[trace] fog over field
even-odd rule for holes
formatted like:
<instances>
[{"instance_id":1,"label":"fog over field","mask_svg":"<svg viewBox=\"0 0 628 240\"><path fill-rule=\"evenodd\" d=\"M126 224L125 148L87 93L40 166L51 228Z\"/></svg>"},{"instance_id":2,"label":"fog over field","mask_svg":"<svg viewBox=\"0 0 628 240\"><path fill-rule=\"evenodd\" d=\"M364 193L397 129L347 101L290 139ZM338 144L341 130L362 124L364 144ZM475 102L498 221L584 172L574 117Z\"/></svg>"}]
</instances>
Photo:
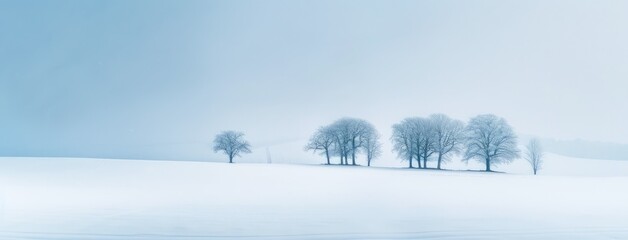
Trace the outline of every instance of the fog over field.
<instances>
[{"instance_id":1,"label":"fog over field","mask_svg":"<svg viewBox=\"0 0 628 240\"><path fill-rule=\"evenodd\" d=\"M443 113L464 121L478 114L492 113L507 119L517 133L558 140L576 140L628 144L627 109L620 106L628 97L625 93L628 57L625 2L615 1L188 1L1 1L0 6L0 65L0 156L47 156L222 161L221 156L212 153L210 144L213 136L223 130L233 129L245 132L253 147L265 157L265 147L278 156L292 149L273 146L306 140L317 127L346 116L362 118L372 122L387 140L392 125L406 117ZM290 158L306 158L310 155L297 149ZM627 153L620 153L616 158L628 159ZM391 157L389 145L383 151Z\"/></svg>"},{"instance_id":2,"label":"fog over field","mask_svg":"<svg viewBox=\"0 0 628 240\"><path fill-rule=\"evenodd\" d=\"M628 1L507 0L395 0L132 0L0 0L0 239L466 239L628 239L628 109L622 105L628 102Z\"/></svg>"}]
</instances>

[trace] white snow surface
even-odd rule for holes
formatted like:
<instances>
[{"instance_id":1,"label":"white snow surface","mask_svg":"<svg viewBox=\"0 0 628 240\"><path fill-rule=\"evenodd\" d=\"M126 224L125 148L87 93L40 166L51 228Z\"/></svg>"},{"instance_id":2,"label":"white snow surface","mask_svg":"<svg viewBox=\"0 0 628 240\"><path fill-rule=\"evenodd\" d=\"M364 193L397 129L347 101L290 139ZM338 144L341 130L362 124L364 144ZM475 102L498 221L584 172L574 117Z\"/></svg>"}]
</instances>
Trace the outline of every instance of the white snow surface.
<instances>
[{"instance_id":1,"label":"white snow surface","mask_svg":"<svg viewBox=\"0 0 628 240\"><path fill-rule=\"evenodd\" d=\"M482 169L482 165L453 162L444 166L457 171L404 169L405 163L389 164L395 167L373 167L246 163L238 164L199 162L60 158L0 158L0 239L628 239L628 162L568 158L548 153L542 175L532 176L523 160L496 169L507 173L491 173L468 171L464 169Z\"/></svg>"}]
</instances>

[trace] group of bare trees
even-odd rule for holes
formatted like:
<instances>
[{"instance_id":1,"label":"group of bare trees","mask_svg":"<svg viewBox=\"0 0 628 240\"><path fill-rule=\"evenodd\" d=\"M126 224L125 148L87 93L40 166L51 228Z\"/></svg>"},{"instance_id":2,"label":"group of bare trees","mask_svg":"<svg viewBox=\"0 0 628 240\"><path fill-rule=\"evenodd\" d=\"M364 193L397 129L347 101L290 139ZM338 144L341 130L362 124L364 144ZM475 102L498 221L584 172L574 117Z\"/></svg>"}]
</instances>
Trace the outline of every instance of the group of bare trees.
<instances>
[{"instance_id":1,"label":"group of bare trees","mask_svg":"<svg viewBox=\"0 0 628 240\"><path fill-rule=\"evenodd\" d=\"M363 153L366 157L368 167L372 160L378 158L381 154L381 143L379 142L380 136L372 124L362 119L350 118L342 118L329 125L325 126L319 128L310 139L308 143L305 147L306 152L310 150L320 153L326 157L327 164L331 164L331 157L335 156L339 157L339 164L344 165L356 165L356 155ZM348 162L351 158L351 163Z\"/></svg>"},{"instance_id":2,"label":"group of bare trees","mask_svg":"<svg viewBox=\"0 0 628 240\"><path fill-rule=\"evenodd\" d=\"M393 146L393 151L397 153L398 157L408 162L409 168L413 168L416 160L416 168L428 168L428 162L436 162L435 169L441 169L444 162L449 161L455 154L462 154L462 161L476 160L484 164L486 171L491 171L491 166L510 162L519 157L520 153L517 144L517 136L505 119L489 114L479 115L471 119L466 126L462 121L453 119L443 114L434 114L426 118L418 117L409 117L392 126L392 135L390 139ZM352 165L356 165L356 154L361 153L366 155L367 165L381 154L381 145L379 141L379 135L372 125L362 119L343 118L327 126L319 128L311 138L305 149L320 153L326 157L327 164L331 164L331 156L339 156L340 164L348 165L350 156ZM526 157L531 163L535 172L539 169L541 156L537 154L540 150L537 145L529 146Z\"/></svg>"},{"instance_id":3,"label":"group of bare trees","mask_svg":"<svg viewBox=\"0 0 628 240\"><path fill-rule=\"evenodd\" d=\"M472 159L484 163L486 171L491 171L491 166L510 162L520 157L519 150L517 146L517 137L510 125L504 119L491 114L478 115L470 120L466 127L461 121L452 119L443 114L434 114L427 118L414 117L408 118L393 126L393 134L391 138L393 145L393 150L397 152L399 157L409 162L409 167L413 168L412 163L416 159L418 168L427 168L427 164L430 159L437 162L436 169L441 169L442 163L449 160L452 155L462 153L462 160L466 162ZM525 158L530 164L535 175L541 169L543 154L540 143L537 139L532 139L526 147Z\"/></svg>"},{"instance_id":4,"label":"group of bare trees","mask_svg":"<svg viewBox=\"0 0 628 240\"><path fill-rule=\"evenodd\" d=\"M436 155L437 167L439 170L443 162L449 160L451 155L460 151L463 137L464 124L460 121L452 119L443 114L434 114L427 118L413 117L407 118L398 123L393 125L393 131L391 139L393 145L393 149L401 159L408 161L409 167L413 169L413 161L416 160L418 168L427 168L427 162Z\"/></svg>"},{"instance_id":5,"label":"group of bare trees","mask_svg":"<svg viewBox=\"0 0 628 240\"><path fill-rule=\"evenodd\" d=\"M476 160L484 164L486 171L491 171L491 166L505 163L509 163L520 156L517 144L517 137L510 125L504 119L491 114L479 115L471 119L466 126L462 121L453 119L443 114L434 114L426 118L418 117L409 117L392 126L392 135L390 139L393 145L393 151L397 153L398 157L408 162L408 167L412 169L415 160L418 168L428 168L428 162L436 162L436 169L441 169L442 165L457 154L462 154L462 161ZM339 157L339 165L356 165L356 157L360 154L364 155L368 166L382 154L382 146L380 142L380 135L372 124L364 120L355 118L342 118L326 126L321 127L314 133L305 147L306 151L312 151L325 156L326 164L331 164L332 157ZM226 153L231 164L234 158L242 153L251 153L250 145L244 138L244 133L233 131L225 131L215 137L214 144L214 151ZM542 166L543 153L538 139L532 139L526 147L525 158L530 164L535 175Z\"/></svg>"}]
</instances>

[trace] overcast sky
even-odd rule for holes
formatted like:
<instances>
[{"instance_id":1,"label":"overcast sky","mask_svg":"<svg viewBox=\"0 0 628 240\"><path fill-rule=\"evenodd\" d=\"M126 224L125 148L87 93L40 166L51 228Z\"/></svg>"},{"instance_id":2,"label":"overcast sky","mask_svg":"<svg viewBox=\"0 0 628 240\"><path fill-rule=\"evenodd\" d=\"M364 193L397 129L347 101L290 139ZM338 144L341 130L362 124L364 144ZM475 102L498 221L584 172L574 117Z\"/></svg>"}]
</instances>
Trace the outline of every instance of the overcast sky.
<instances>
[{"instance_id":1,"label":"overcast sky","mask_svg":"<svg viewBox=\"0 0 628 240\"><path fill-rule=\"evenodd\" d=\"M266 147L305 140L319 126L345 116L363 118L374 123L387 143L392 124L411 116L424 116L440 112L465 121L478 114L492 113L506 118L518 133L550 138L628 143L628 109L624 106L628 101L628 1L254 1L78 1L2 1L0 5L0 155L65 156L213 160L219 156L211 153L210 143L217 132L229 129L244 131L257 152L264 152ZM297 158L304 153L299 143L292 147Z\"/></svg>"}]
</instances>

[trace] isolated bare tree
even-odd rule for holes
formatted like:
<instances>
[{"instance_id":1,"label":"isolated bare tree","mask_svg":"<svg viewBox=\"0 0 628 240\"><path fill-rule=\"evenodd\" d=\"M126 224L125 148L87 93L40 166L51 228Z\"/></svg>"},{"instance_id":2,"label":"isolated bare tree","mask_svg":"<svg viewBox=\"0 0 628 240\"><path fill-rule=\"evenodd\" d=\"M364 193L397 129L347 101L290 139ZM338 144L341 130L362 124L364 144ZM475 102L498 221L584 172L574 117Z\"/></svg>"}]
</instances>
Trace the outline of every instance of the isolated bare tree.
<instances>
[{"instance_id":1,"label":"isolated bare tree","mask_svg":"<svg viewBox=\"0 0 628 240\"><path fill-rule=\"evenodd\" d=\"M541 168L543 161L543 156L544 154L539 140L535 138L534 138L529 141L529 142L526 147L526 150L524 158L529 162L532 168L533 172L534 175L538 174L537 173Z\"/></svg>"},{"instance_id":2,"label":"isolated bare tree","mask_svg":"<svg viewBox=\"0 0 628 240\"><path fill-rule=\"evenodd\" d=\"M363 146L367 159L367 166L371 166L371 161L381 156L382 152L381 148L380 137L379 133L373 128L372 130L367 132L364 137Z\"/></svg>"},{"instance_id":3,"label":"isolated bare tree","mask_svg":"<svg viewBox=\"0 0 628 240\"><path fill-rule=\"evenodd\" d=\"M403 121L392 126L393 130L392 136L390 138L393 145L393 150L397 153L398 157L404 160L407 160L409 164L409 168L413 168L413 160L414 154L413 145L413 134L411 124L409 119L404 119Z\"/></svg>"},{"instance_id":4,"label":"isolated bare tree","mask_svg":"<svg viewBox=\"0 0 628 240\"><path fill-rule=\"evenodd\" d=\"M213 150L216 152L222 152L227 155L229 159L229 163L233 163L233 159L238 156L240 156L240 153L251 153L250 145L244 138L244 134L240 132L232 131L225 131L215 136Z\"/></svg>"},{"instance_id":5,"label":"isolated bare tree","mask_svg":"<svg viewBox=\"0 0 628 240\"><path fill-rule=\"evenodd\" d=\"M464 125L461 121L452 119L443 114L434 114L429 117L429 119L432 123L434 141L433 146L437 155L437 169L441 169L442 162L449 160L449 156L455 153L459 153L461 150L464 133Z\"/></svg>"},{"instance_id":6,"label":"isolated bare tree","mask_svg":"<svg viewBox=\"0 0 628 240\"><path fill-rule=\"evenodd\" d=\"M333 149L335 139L331 127L320 127L310 139L308 144L305 146L305 150L307 151L311 150L315 152L319 150L323 152L320 153L326 155L327 165L331 164L330 159Z\"/></svg>"},{"instance_id":7,"label":"isolated bare tree","mask_svg":"<svg viewBox=\"0 0 628 240\"><path fill-rule=\"evenodd\" d=\"M491 164L508 163L519 157L519 151L517 147L517 138L513 130L504 119L491 114L486 114L477 116L471 119L465 130L465 143L466 149L463 160L467 161L471 159L475 159L486 164L486 171L491 171Z\"/></svg>"}]
</instances>

